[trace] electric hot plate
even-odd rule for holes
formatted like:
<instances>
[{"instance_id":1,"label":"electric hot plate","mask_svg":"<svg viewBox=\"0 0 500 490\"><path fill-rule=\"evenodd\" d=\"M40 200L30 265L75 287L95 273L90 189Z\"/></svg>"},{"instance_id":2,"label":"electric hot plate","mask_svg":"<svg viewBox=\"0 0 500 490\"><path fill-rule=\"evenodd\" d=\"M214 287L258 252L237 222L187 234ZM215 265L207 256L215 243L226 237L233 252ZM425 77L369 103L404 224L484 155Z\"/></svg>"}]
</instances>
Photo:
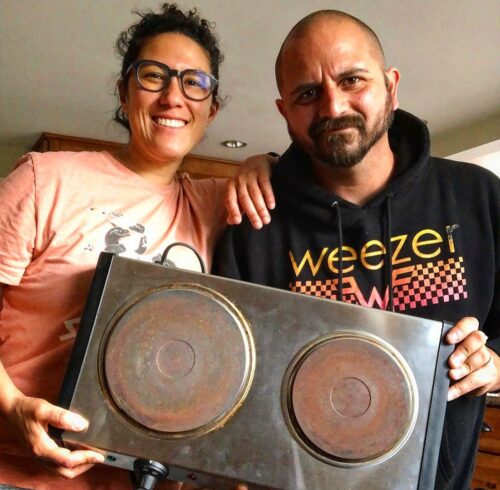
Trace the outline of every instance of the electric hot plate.
<instances>
[{"instance_id":1,"label":"electric hot plate","mask_svg":"<svg viewBox=\"0 0 500 490\"><path fill-rule=\"evenodd\" d=\"M125 306L111 323L100 345L99 362L102 386L118 411L138 426L156 432L161 436L175 438L203 434L223 424L235 411L247 395L253 374L255 359L254 345L249 327L235 308L216 292L200 286L185 284L177 284L139 295ZM218 393L214 397L214 387Z\"/></svg>"},{"instance_id":2,"label":"electric hot plate","mask_svg":"<svg viewBox=\"0 0 500 490\"><path fill-rule=\"evenodd\" d=\"M251 490L264 489L309 490L346 489L425 489L433 487L446 403L447 387L446 360L452 348L443 343L443 337L451 325L317 298L155 264L146 263L104 253L100 257L60 396L60 405L79 413L91 421L86 433L60 433L63 444L93 448L105 454L107 464L131 470L137 460L152 460L169 468L169 478L215 489L229 489L244 481Z\"/></svg>"}]
</instances>

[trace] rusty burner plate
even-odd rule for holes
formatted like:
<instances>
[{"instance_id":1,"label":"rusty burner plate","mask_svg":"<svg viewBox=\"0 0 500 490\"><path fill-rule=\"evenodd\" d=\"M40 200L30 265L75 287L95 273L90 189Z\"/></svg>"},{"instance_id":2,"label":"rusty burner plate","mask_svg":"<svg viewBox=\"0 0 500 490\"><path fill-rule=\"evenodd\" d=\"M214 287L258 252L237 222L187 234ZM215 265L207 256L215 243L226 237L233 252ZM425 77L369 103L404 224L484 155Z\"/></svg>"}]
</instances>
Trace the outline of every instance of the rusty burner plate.
<instances>
[{"instance_id":1,"label":"rusty burner plate","mask_svg":"<svg viewBox=\"0 0 500 490\"><path fill-rule=\"evenodd\" d=\"M285 378L283 400L293 434L305 449L323 461L344 466L371 464L384 460L391 456L402 446L409 436L415 423L417 410L417 388L410 369L400 354L379 338L361 333L338 333L319 339L305 347L292 361Z\"/></svg>"},{"instance_id":2,"label":"rusty burner plate","mask_svg":"<svg viewBox=\"0 0 500 490\"><path fill-rule=\"evenodd\" d=\"M103 386L110 400L129 421L170 439L206 433L224 424L240 406L248 393L253 376L255 360L255 350L250 328L238 310L222 295L202 286L177 284L139 296L119 311L108 328L100 355L100 369Z\"/></svg>"}]
</instances>

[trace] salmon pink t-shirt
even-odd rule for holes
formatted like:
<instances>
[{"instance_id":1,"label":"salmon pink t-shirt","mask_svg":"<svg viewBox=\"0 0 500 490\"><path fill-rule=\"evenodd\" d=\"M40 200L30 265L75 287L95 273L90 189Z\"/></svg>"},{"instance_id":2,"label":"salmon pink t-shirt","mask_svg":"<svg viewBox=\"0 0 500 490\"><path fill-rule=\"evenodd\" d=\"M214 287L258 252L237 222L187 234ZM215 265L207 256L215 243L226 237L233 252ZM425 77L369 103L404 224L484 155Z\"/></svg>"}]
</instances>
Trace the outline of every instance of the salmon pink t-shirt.
<instances>
[{"instance_id":1,"label":"salmon pink t-shirt","mask_svg":"<svg viewBox=\"0 0 500 490\"><path fill-rule=\"evenodd\" d=\"M104 250L146 261L156 261L168 245L174 242L185 242L196 249L209 267L214 246L225 225L226 214L223 203L226 181L222 179L193 180L181 176L168 185L152 184L123 166L109 152L53 152L26 154L18 163L16 167L0 184L0 281L3 285L3 302L0 312L0 358L13 381L24 394L56 402L98 256ZM131 489L129 472L100 465L71 482L50 473L22 447L8 429L6 421L0 415L0 482L39 490L76 489Z\"/></svg>"}]
</instances>

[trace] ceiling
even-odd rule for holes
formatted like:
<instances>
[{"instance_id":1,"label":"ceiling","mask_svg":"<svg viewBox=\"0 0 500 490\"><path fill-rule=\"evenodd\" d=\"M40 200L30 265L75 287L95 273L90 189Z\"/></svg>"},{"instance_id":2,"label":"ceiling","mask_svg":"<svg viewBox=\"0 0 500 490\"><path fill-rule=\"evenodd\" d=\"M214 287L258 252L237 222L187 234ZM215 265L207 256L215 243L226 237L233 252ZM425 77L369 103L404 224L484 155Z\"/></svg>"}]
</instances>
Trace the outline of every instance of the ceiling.
<instances>
[{"instance_id":1,"label":"ceiling","mask_svg":"<svg viewBox=\"0 0 500 490\"><path fill-rule=\"evenodd\" d=\"M221 72L221 94L227 98L225 106L193 153L226 159L241 160L252 154L270 151L282 152L290 144L286 128L274 105L277 94L274 79L274 60L282 41L292 26L305 15L318 9L331 8L343 10L362 19L379 34L389 64L398 67L402 75L399 96L401 107L427 120L433 136L494 116L500 112L500 28L500 2L496 0L378 0L178 0L178 5L189 9L196 3L203 16L215 22L225 57ZM0 144L31 146L42 131L125 142L127 136L111 120L116 101L113 92L120 66L113 47L117 34L138 18L130 10L158 8L160 0L0 0ZM249 144L240 150L224 148L219 142L229 139L241 139Z\"/></svg>"}]
</instances>

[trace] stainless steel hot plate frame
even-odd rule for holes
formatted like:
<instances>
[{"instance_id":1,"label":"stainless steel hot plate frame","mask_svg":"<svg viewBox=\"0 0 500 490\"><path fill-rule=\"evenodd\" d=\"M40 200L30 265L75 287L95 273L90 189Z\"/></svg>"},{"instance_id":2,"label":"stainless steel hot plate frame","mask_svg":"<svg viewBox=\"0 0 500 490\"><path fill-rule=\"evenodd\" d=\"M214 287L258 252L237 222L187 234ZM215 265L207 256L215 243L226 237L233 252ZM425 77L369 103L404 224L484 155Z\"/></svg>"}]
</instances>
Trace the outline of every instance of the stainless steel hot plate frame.
<instances>
[{"instance_id":1,"label":"stainless steel hot plate frame","mask_svg":"<svg viewBox=\"0 0 500 490\"><path fill-rule=\"evenodd\" d=\"M86 433L59 433L64 444L94 448L106 454L106 464L131 470L137 458L155 460L169 467L169 478L219 490L233 488L237 482L246 482L250 489L313 490L425 490L433 487L446 405L448 383L446 361L453 348L442 341L450 324L366 308L143 262L103 253L100 257L61 392L60 405L83 415L91 421ZM373 434L371 423L384 415L383 401L391 396L401 425L389 438L378 427ZM128 382L149 377L142 373L149 373L154 386L141 389L147 402L135 400ZM125 359L120 361L121 347L136 322L135 313L149 323L124 350ZM180 291L187 294L174 316L167 314L169 295L160 291ZM228 362L228 381L216 360L229 352L236 341L238 362ZM197 412L186 417L186 403L198 404L205 398L211 403L211 413ZM342 428L341 449L331 445L331 439L321 435ZM109 347L109 362L121 362L126 375L103 368ZM380 387L385 376L393 376L402 394ZM367 359L367 369L353 368L349 356ZM123 328L126 335L111 343L113 328ZM306 412L310 402L318 406L318 417L312 417ZM142 337L151 328L153 341L142 344ZM373 448L365 447L357 434L363 433ZM365 372L380 370L389 375L369 376ZM148 307L148 301L162 305L159 311ZM205 386L200 399L191 390ZM223 323L205 321L211 313ZM128 310L131 318L116 317ZM163 389L171 398L162 400ZM324 372L317 369L326 360ZM196 296L203 298L198 308Z\"/></svg>"}]
</instances>

